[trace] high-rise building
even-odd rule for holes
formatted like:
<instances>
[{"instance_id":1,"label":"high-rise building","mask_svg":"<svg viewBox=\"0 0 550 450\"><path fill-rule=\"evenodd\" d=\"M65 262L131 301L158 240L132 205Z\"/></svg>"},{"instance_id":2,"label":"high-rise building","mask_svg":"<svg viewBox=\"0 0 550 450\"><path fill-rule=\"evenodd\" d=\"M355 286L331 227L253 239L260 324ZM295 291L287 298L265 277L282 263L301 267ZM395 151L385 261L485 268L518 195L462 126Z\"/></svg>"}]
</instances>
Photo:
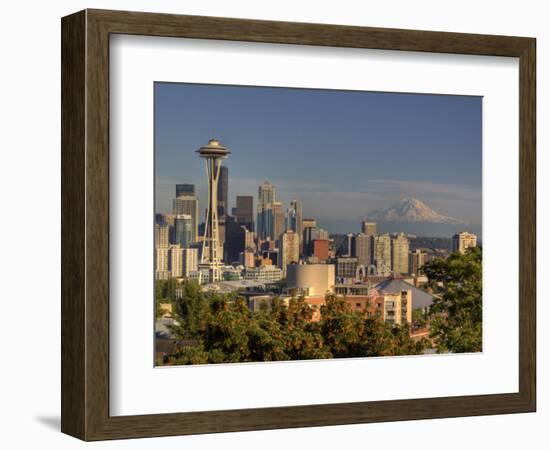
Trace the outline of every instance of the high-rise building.
<instances>
[{"instance_id":1,"label":"high-rise building","mask_svg":"<svg viewBox=\"0 0 550 450\"><path fill-rule=\"evenodd\" d=\"M193 223L192 216L187 214L180 214L176 216L174 226L174 244L178 245L183 248L188 247L193 243Z\"/></svg>"},{"instance_id":2,"label":"high-rise building","mask_svg":"<svg viewBox=\"0 0 550 450\"><path fill-rule=\"evenodd\" d=\"M246 249L240 254L241 264L247 267L255 267L255 258L254 251L250 249Z\"/></svg>"},{"instance_id":3,"label":"high-rise building","mask_svg":"<svg viewBox=\"0 0 550 450\"><path fill-rule=\"evenodd\" d=\"M191 195L191 196L195 195L195 185L193 184L176 184L175 189L175 197L177 198L184 195Z\"/></svg>"},{"instance_id":4,"label":"high-rise building","mask_svg":"<svg viewBox=\"0 0 550 450\"><path fill-rule=\"evenodd\" d=\"M361 225L361 229L363 234L370 236L377 234L377 225L375 222L363 221Z\"/></svg>"},{"instance_id":5,"label":"high-rise building","mask_svg":"<svg viewBox=\"0 0 550 450\"><path fill-rule=\"evenodd\" d=\"M265 241L260 241L258 247L260 251L271 251L275 249L276 247L275 242L269 239Z\"/></svg>"},{"instance_id":6,"label":"high-rise building","mask_svg":"<svg viewBox=\"0 0 550 450\"><path fill-rule=\"evenodd\" d=\"M329 240L330 235L328 231L321 228L315 228L311 230L311 239Z\"/></svg>"},{"instance_id":7,"label":"high-rise building","mask_svg":"<svg viewBox=\"0 0 550 450\"><path fill-rule=\"evenodd\" d=\"M208 190L209 196L208 207L205 219L205 231L202 243L203 247L199 269L208 271L208 278L210 282L216 282L222 280L221 268L222 248L220 244L218 214L218 184L220 173L221 161L229 155L230 151L219 143L217 139L210 139L207 144L196 151L205 160L208 183Z\"/></svg>"},{"instance_id":8,"label":"high-rise building","mask_svg":"<svg viewBox=\"0 0 550 450\"><path fill-rule=\"evenodd\" d=\"M392 257L392 264L391 269L394 273L401 274L409 274L409 240L402 232L392 239L391 249Z\"/></svg>"},{"instance_id":9,"label":"high-rise building","mask_svg":"<svg viewBox=\"0 0 550 450\"><path fill-rule=\"evenodd\" d=\"M229 206L228 197L229 186L228 181L228 168L221 164L220 169L218 184L218 233L219 241L221 246L225 245L226 239L226 221L228 214L228 210Z\"/></svg>"},{"instance_id":10,"label":"high-rise building","mask_svg":"<svg viewBox=\"0 0 550 450\"><path fill-rule=\"evenodd\" d=\"M236 196L236 207L234 213L236 217L237 223L246 226L250 231L254 231L253 222L254 222L253 215L253 196Z\"/></svg>"},{"instance_id":11,"label":"high-rise building","mask_svg":"<svg viewBox=\"0 0 550 450\"><path fill-rule=\"evenodd\" d=\"M157 247L155 250L155 279L168 279L170 276L169 265L169 261L170 251L169 247Z\"/></svg>"},{"instance_id":12,"label":"high-rise building","mask_svg":"<svg viewBox=\"0 0 550 450\"><path fill-rule=\"evenodd\" d=\"M279 249L273 249L275 250L271 250L263 251L261 254L262 261L265 265L269 260L271 263L271 265L275 265L278 266L279 264Z\"/></svg>"},{"instance_id":13,"label":"high-rise building","mask_svg":"<svg viewBox=\"0 0 550 450\"><path fill-rule=\"evenodd\" d=\"M281 235L280 242L281 242L280 249L280 267L286 275L286 268L288 264L295 263L299 262L299 257L300 241L299 236L294 230L290 230L285 232Z\"/></svg>"},{"instance_id":14,"label":"high-rise building","mask_svg":"<svg viewBox=\"0 0 550 450\"><path fill-rule=\"evenodd\" d=\"M428 254L425 250L417 249L413 252L409 252L409 269L410 273L415 275L419 275L423 273L423 268L428 260Z\"/></svg>"},{"instance_id":15,"label":"high-rise building","mask_svg":"<svg viewBox=\"0 0 550 450\"><path fill-rule=\"evenodd\" d=\"M193 229L192 239L193 243L198 241L199 207L198 197L194 194L182 194L173 200L173 213L175 216L185 214L191 216L192 220L192 231Z\"/></svg>"},{"instance_id":16,"label":"high-rise building","mask_svg":"<svg viewBox=\"0 0 550 450\"><path fill-rule=\"evenodd\" d=\"M268 181L264 181L259 187L259 205L264 208L266 205L270 205L274 202L276 197L275 194L275 187Z\"/></svg>"},{"instance_id":17,"label":"high-rise building","mask_svg":"<svg viewBox=\"0 0 550 450\"><path fill-rule=\"evenodd\" d=\"M162 225L166 225L166 223L169 227L169 243L172 244L175 242L175 221L176 215L172 214L163 214L162 217L163 221L159 222Z\"/></svg>"},{"instance_id":18,"label":"high-rise building","mask_svg":"<svg viewBox=\"0 0 550 450\"><path fill-rule=\"evenodd\" d=\"M155 237L154 235L155 248L169 248L169 224L163 224L155 223L154 227Z\"/></svg>"},{"instance_id":19,"label":"high-rise building","mask_svg":"<svg viewBox=\"0 0 550 450\"><path fill-rule=\"evenodd\" d=\"M222 218L228 214L228 195L229 191L228 176L228 168L221 164L220 168L218 184L218 218Z\"/></svg>"},{"instance_id":20,"label":"high-rise building","mask_svg":"<svg viewBox=\"0 0 550 450\"><path fill-rule=\"evenodd\" d=\"M348 233L346 236L346 256L351 257L353 256L353 241L354 236L352 233Z\"/></svg>"},{"instance_id":21,"label":"high-rise building","mask_svg":"<svg viewBox=\"0 0 550 450\"><path fill-rule=\"evenodd\" d=\"M218 217L218 237L220 246L222 247L225 245L226 239L226 221L228 216L223 215Z\"/></svg>"},{"instance_id":22,"label":"high-rise building","mask_svg":"<svg viewBox=\"0 0 550 450\"><path fill-rule=\"evenodd\" d=\"M302 224L302 203L297 200L293 200L290 202L290 206L287 212L287 228L285 229L295 231L301 238L303 229Z\"/></svg>"},{"instance_id":23,"label":"high-rise building","mask_svg":"<svg viewBox=\"0 0 550 450\"><path fill-rule=\"evenodd\" d=\"M475 234L467 232L461 232L454 235L452 239L452 252L458 252L464 254L467 248L474 247L477 245L477 237Z\"/></svg>"},{"instance_id":24,"label":"high-rise building","mask_svg":"<svg viewBox=\"0 0 550 450\"><path fill-rule=\"evenodd\" d=\"M254 232L247 229L246 230L244 241L245 243L245 248L246 248L254 250L255 246L255 234Z\"/></svg>"},{"instance_id":25,"label":"high-rise building","mask_svg":"<svg viewBox=\"0 0 550 450\"><path fill-rule=\"evenodd\" d=\"M279 240L281 235L285 230L285 219L284 210L282 202L278 201L273 201L273 237L275 241Z\"/></svg>"},{"instance_id":26,"label":"high-rise building","mask_svg":"<svg viewBox=\"0 0 550 450\"><path fill-rule=\"evenodd\" d=\"M302 239L304 252L309 253L310 246L310 242L313 240L311 235L312 231L317 225L315 220L310 218L306 218L302 220L302 229L303 227Z\"/></svg>"},{"instance_id":27,"label":"high-rise building","mask_svg":"<svg viewBox=\"0 0 550 450\"><path fill-rule=\"evenodd\" d=\"M368 266L372 264L371 257L371 236L361 233L354 235L353 239L352 256L357 258L359 266L360 265Z\"/></svg>"},{"instance_id":28,"label":"high-rise building","mask_svg":"<svg viewBox=\"0 0 550 450\"><path fill-rule=\"evenodd\" d=\"M170 248L169 261L170 259L170 269L171 277L175 278L179 278L183 277L183 261L184 249L179 245L171 245Z\"/></svg>"},{"instance_id":29,"label":"high-rise building","mask_svg":"<svg viewBox=\"0 0 550 450\"><path fill-rule=\"evenodd\" d=\"M198 260L199 262L198 253L198 248L187 248L183 250L183 276L189 277L192 272L198 272Z\"/></svg>"},{"instance_id":30,"label":"high-rise building","mask_svg":"<svg viewBox=\"0 0 550 450\"><path fill-rule=\"evenodd\" d=\"M377 273L382 275L391 272L391 238L389 234L374 235L374 263L377 269Z\"/></svg>"},{"instance_id":31,"label":"high-rise building","mask_svg":"<svg viewBox=\"0 0 550 450\"><path fill-rule=\"evenodd\" d=\"M169 270L171 277L175 278L188 277L193 272L197 272L198 268L198 248L183 248L177 245L170 246L168 258L170 263Z\"/></svg>"},{"instance_id":32,"label":"high-rise building","mask_svg":"<svg viewBox=\"0 0 550 450\"><path fill-rule=\"evenodd\" d=\"M249 230L243 225L237 222L235 217L228 215L226 223L226 234L225 253L226 261L230 263L239 261L239 255L246 249L253 249L254 245L254 233Z\"/></svg>"},{"instance_id":33,"label":"high-rise building","mask_svg":"<svg viewBox=\"0 0 550 450\"><path fill-rule=\"evenodd\" d=\"M322 240L314 239L311 243L311 256L315 257L318 261L323 262L327 261L329 254L329 240Z\"/></svg>"},{"instance_id":34,"label":"high-rise building","mask_svg":"<svg viewBox=\"0 0 550 450\"><path fill-rule=\"evenodd\" d=\"M274 240L274 230L273 203L275 200L275 187L267 181L265 181L260 185L258 198L257 229L258 238L264 240L268 238Z\"/></svg>"}]
</instances>

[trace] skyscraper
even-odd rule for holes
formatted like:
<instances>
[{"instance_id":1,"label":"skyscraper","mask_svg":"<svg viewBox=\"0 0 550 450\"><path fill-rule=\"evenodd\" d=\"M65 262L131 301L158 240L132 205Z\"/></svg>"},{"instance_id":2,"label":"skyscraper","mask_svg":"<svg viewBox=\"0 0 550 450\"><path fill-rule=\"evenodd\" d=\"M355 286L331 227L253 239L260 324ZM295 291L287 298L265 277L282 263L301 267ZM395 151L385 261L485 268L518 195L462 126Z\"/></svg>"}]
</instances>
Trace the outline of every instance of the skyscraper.
<instances>
[{"instance_id":1,"label":"skyscraper","mask_svg":"<svg viewBox=\"0 0 550 450\"><path fill-rule=\"evenodd\" d=\"M191 216L192 224L192 241L196 242L198 239L199 206L198 197L194 194L182 194L173 200L173 212L176 216L184 214Z\"/></svg>"},{"instance_id":2,"label":"skyscraper","mask_svg":"<svg viewBox=\"0 0 550 450\"><path fill-rule=\"evenodd\" d=\"M391 269L394 273L401 274L409 274L409 240L402 232L392 239L391 249L392 257L392 265Z\"/></svg>"},{"instance_id":3,"label":"skyscraper","mask_svg":"<svg viewBox=\"0 0 550 450\"><path fill-rule=\"evenodd\" d=\"M221 164L220 169L218 184L218 218L222 218L228 214L228 168Z\"/></svg>"},{"instance_id":4,"label":"skyscraper","mask_svg":"<svg viewBox=\"0 0 550 450\"><path fill-rule=\"evenodd\" d=\"M310 243L312 240L312 230L316 228L317 225L315 219L307 218L302 220L302 226L303 230L302 235L302 242L303 250L306 254L310 254Z\"/></svg>"},{"instance_id":5,"label":"skyscraper","mask_svg":"<svg viewBox=\"0 0 550 450\"><path fill-rule=\"evenodd\" d=\"M290 203L290 206L287 212L287 230L295 231L301 238L303 229L302 226L302 205L300 201L296 200L292 200Z\"/></svg>"},{"instance_id":6,"label":"skyscraper","mask_svg":"<svg viewBox=\"0 0 550 450\"><path fill-rule=\"evenodd\" d=\"M253 196L236 196L236 206L234 214L238 223L247 227L250 231L254 231L253 222Z\"/></svg>"},{"instance_id":7,"label":"skyscraper","mask_svg":"<svg viewBox=\"0 0 550 450\"><path fill-rule=\"evenodd\" d=\"M176 184L175 189L175 197L177 198L184 195L195 195L195 185L193 184Z\"/></svg>"},{"instance_id":8,"label":"skyscraper","mask_svg":"<svg viewBox=\"0 0 550 450\"><path fill-rule=\"evenodd\" d=\"M369 266L371 263L371 236L361 233L354 235L353 239L352 256L356 257L359 265Z\"/></svg>"},{"instance_id":9,"label":"skyscraper","mask_svg":"<svg viewBox=\"0 0 550 450\"><path fill-rule=\"evenodd\" d=\"M275 241L279 240L281 235L285 230L285 218L283 206L282 202L274 201L273 204L273 237Z\"/></svg>"},{"instance_id":10,"label":"skyscraper","mask_svg":"<svg viewBox=\"0 0 550 450\"><path fill-rule=\"evenodd\" d=\"M374 235L374 263L377 269L377 273L383 275L389 273L391 270L391 238L389 234Z\"/></svg>"},{"instance_id":11,"label":"skyscraper","mask_svg":"<svg viewBox=\"0 0 550 450\"><path fill-rule=\"evenodd\" d=\"M264 240L268 238L274 239L274 232L273 228L274 224L273 209L273 203L275 200L275 187L266 180L259 188L258 203L257 234L259 239Z\"/></svg>"},{"instance_id":12,"label":"skyscraper","mask_svg":"<svg viewBox=\"0 0 550 450\"><path fill-rule=\"evenodd\" d=\"M204 234L200 268L208 270L210 282L215 282L222 279L221 272L221 249L219 237L218 220L218 183L220 175L220 168L222 159L226 158L230 153L228 149L222 146L218 140L214 139L210 139L207 145L202 147L197 151L201 158L205 159L209 198L207 211L205 221L205 230Z\"/></svg>"},{"instance_id":13,"label":"skyscraper","mask_svg":"<svg viewBox=\"0 0 550 450\"><path fill-rule=\"evenodd\" d=\"M467 248L474 247L477 245L477 237L475 234L464 231L454 235L452 239L452 252L458 252L464 254Z\"/></svg>"},{"instance_id":14,"label":"skyscraper","mask_svg":"<svg viewBox=\"0 0 550 450\"><path fill-rule=\"evenodd\" d=\"M239 256L246 248L253 249L254 245L254 238L253 233L244 226L237 222L235 217L229 216L228 215L226 223L226 241L224 249L226 257L226 261L230 264L239 260Z\"/></svg>"},{"instance_id":15,"label":"skyscraper","mask_svg":"<svg viewBox=\"0 0 550 450\"><path fill-rule=\"evenodd\" d=\"M329 232L328 231L321 228L316 227L311 230L311 239L329 240L330 236Z\"/></svg>"},{"instance_id":16,"label":"skyscraper","mask_svg":"<svg viewBox=\"0 0 550 450\"><path fill-rule=\"evenodd\" d=\"M191 215L185 214L180 214L175 217L174 234L174 243L184 248L189 247L193 242L193 223Z\"/></svg>"},{"instance_id":17,"label":"skyscraper","mask_svg":"<svg viewBox=\"0 0 550 450\"><path fill-rule=\"evenodd\" d=\"M374 243L375 241L375 237L377 233L377 225L375 222L363 221L361 224L362 233L368 237L369 252L368 259L368 264L370 265L374 264L374 251L375 247Z\"/></svg>"},{"instance_id":18,"label":"skyscraper","mask_svg":"<svg viewBox=\"0 0 550 450\"><path fill-rule=\"evenodd\" d=\"M363 234L370 236L375 235L377 232L377 224L374 222L363 221L361 225L361 229Z\"/></svg>"},{"instance_id":19,"label":"skyscraper","mask_svg":"<svg viewBox=\"0 0 550 450\"><path fill-rule=\"evenodd\" d=\"M354 236L352 233L348 233L346 236L346 256L351 257L353 256L353 240Z\"/></svg>"},{"instance_id":20,"label":"skyscraper","mask_svg":"<svg viewBox=\"0 0 550 450\"><path fill-rule=\"evenodd\" d=\"M297 263L299 260L299 255L300 241L299 236L294 230L290 230L283 233L280 239L281 243L280 254L280 266L284 274L286 274L286 265L293 263Z\"/></svg>"}]
</instances>

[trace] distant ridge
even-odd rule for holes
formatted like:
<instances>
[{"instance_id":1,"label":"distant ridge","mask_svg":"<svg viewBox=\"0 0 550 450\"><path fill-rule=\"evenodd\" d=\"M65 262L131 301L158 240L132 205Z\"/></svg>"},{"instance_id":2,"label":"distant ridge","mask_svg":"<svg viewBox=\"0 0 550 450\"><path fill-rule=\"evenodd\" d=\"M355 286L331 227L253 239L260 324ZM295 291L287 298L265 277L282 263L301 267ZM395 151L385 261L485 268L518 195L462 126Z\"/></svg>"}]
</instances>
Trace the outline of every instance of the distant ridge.
<instances>
[{"instance_id":1,"label":"distant ridge","mask_svg":"<svg viewBox=\"0 0 550 450\"><path fill-rule=\"evenodd\" d=\"M432 209L423 202L415 198L404 198L387 209L381 210L374 210L367 215L366 219L379 222L394 222L398 223L409 222L418 222L457 225L468 225L468 222L458 219L442 215Z\"/></svg>"}]
</instances>

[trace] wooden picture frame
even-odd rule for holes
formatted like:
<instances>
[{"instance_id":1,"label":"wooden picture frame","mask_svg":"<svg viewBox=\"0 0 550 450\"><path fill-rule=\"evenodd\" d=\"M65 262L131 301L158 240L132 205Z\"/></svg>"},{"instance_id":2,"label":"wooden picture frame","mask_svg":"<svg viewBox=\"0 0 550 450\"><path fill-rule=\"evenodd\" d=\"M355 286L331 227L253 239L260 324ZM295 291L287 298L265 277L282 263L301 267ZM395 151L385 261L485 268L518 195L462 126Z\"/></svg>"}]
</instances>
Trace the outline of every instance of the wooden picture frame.
<instances>
[{"instance_id":1,"label":"wooden picture frame","mask_svg":"<svg viewBox=\"0 0 550 450\"><path fill-rule=\"evenodd\" d=\"M536 411L536 264L535 57L536 41L532 38L281 22L99 10L85 10L63 18L62 28L62 411L61 426L64 433L86 440L129 438L300 427L527 412ZM315 405L133 416L109 416L109 35L118 33L140 35L375 49L515 57L519 58L520 175L519 230L520 254L519 268L519 393Z\"/></svg>"}]
</instances>

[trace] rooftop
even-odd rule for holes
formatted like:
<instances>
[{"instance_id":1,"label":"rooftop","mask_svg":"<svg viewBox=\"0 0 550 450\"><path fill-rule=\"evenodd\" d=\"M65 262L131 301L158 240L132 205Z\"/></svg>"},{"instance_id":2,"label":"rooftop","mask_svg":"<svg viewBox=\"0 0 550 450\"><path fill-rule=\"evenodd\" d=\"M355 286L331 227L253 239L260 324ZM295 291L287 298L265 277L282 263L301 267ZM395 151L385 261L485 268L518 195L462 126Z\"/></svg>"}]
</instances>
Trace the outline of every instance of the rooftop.
<instances>
[{"instance_id":1,"label":"rooftop","mask_svg":"<svg viewBox=\"0 0 550 450\"><path fill-rule=\"evenodd\" d=\"M426 292L402 280L389 278L375 285L374 288L382 293L395 294L405 290L412 290L412 298L413 308L424 308L431 305L433 302L434 297Z\"/></svg>"}]
</instances>

